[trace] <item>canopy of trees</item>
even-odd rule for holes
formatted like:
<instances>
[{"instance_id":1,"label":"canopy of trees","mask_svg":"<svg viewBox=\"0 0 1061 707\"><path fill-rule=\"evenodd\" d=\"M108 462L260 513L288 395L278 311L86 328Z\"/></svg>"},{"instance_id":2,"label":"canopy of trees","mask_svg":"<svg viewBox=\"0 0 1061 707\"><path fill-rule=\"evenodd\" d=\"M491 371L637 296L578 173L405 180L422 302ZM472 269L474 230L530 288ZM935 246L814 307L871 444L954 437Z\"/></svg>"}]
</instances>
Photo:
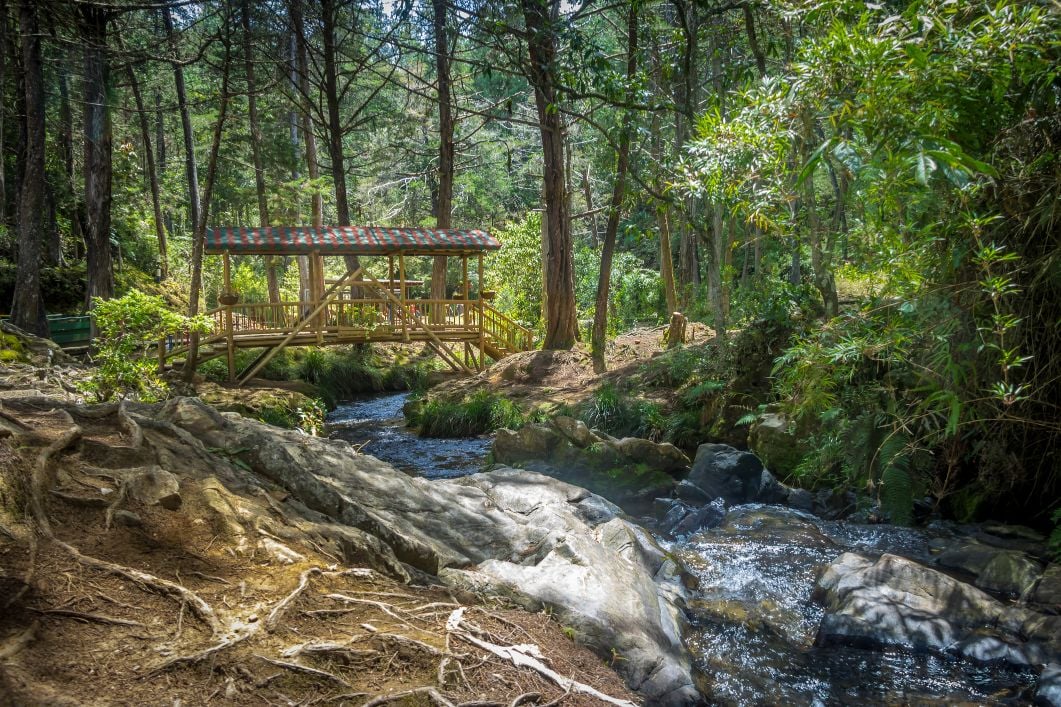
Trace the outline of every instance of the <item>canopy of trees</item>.
<instances>
[{"instance_id":1,"label":"canopy of trees","mask_svg":"<svg viewBox=\"0 0 1061 707\"><path fill-rule=\"evenodd\" d=\"M1059 256L1059 13L1051 0L880 0L673 0L600 3L547 0L269 0L5 0L0 3L0 256L0 283L17 325L44 334L44 313L92 308L94 300L152 282L193 314L216 297L218 268L203 263L202 240L207 224L392 224L489 228L507 245L488 265L487 282L507 312L539 331L545 348L571 348L579 338L590 341L601 366L607 335L640 322L663 323L676 311L710 324L721 338L759 318L812 321L778 363L777 399L792 419L822 419L820 467L836 470L853 434L878 454L872 465L928 465L939 496L957 494L967 480L1024 497L1056 491L1061 389L1061 260ZM248 299L298 299L306 263L247 259L234 267L240 289ZM442 287L445 257L410 273Z\"/></svg>"}]
</instances>

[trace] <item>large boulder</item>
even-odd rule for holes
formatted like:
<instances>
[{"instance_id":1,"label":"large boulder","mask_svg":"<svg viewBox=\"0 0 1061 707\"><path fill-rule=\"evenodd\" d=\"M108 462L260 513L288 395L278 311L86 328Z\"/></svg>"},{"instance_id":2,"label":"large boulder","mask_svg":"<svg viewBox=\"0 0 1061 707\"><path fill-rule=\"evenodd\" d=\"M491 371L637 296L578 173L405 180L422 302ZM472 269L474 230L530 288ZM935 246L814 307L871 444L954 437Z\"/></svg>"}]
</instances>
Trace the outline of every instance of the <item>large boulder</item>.
<instances>
[{"instance_id":1,"label":"large boulder","mask_svg":"<svg viewBox=\"0 0 1061 707\"><path fill-rule=\"evenodd\" d=\"M845 553L824 571L815 588L815 597L824 604L826 611L819 628L818 643L842 642L900 646L905 648L957 654L983 662L1001 661L1017 665L1042 665L1061 658L1061 617L1047 616L1023 608L1006 605L980 590L940 572L907 559L887 554L874 561L853 553Z\"/></svg>"},{"instance_id":2,"label":"large boulder","mask_svg":"<svg viewBox=\"0 0 1061 707\"><path fill-rule=\"evenodd\" d=\"M682 641L684 577L681 567L642 530L622 519L618 507L586 490L532 471L504 468L455 480L437 481L410 477L371 456L358 454L345 442L311 437L269 427L231 413L218 415L197 400L175 399L153 415L173 427L198 454L213 449L232 450L242 464L289 492L286 502L374 537L380 546L358 542L358 562L366 561L364 554L380 554L404 564L409 574L507 599L532 609L549 609L580 640L614 663L629 685L655 705L690 705L702 702L691 657ZM138 416L146 429L152 421Z\"/></svg>"},{"instance_id":3,"label":"large boulder","mask_svg":"<svg viewBox=\"0 0 1061 707\"><path fill-rule=\"evenodd\" d=\"M767 467L784 478L795 470L807 452L806 434L799 431L782 415L774 413L765 413L751 426L748 436L748 446L764 463Z\"/></svg>"},{"instance_id":4,"label":"large boulder","mask_svg":"<svg viewBox=\"0 0 1061 707\"><path fill-rule=\"evenodd\" d=\"M765 469L761 460L754 454L723 444L703 444L698 447L688 481L701 489L711 498L721 498L729 505L752 502L783 503L787 498L787 490Z\"/></svg>"},{"instance_id":5,"label":"large boulder","mask_svg":"<svg viewBox=\"0 0 1061 707\"><path fill-rule=\"evenodd\" d=\"M566 416L557 416L549 422L526 425L518 430L499 430L495 437L492 453L495 462L533 470L586 488L632 511L640 512L649 506L653 498L668 495L676 485L675 476L689 468L689 458L673 445L637 438L616 439L589 428L582 422Z\"/></svg>"},{"instance_id":6,"label":"large boulder","mask_svg":"<svg viewBox=\"0 0 1061 707\"><path fill-rule=\"evenodd\" d=\"M942 567L970 575L974 585L989 592L1008 597L1021 597L1030 591L1042 575L1042 565L1021 551L1005 549L970 540L966 540L945 548L938 556L936 561Z\"/></svg>"}]
</instances>

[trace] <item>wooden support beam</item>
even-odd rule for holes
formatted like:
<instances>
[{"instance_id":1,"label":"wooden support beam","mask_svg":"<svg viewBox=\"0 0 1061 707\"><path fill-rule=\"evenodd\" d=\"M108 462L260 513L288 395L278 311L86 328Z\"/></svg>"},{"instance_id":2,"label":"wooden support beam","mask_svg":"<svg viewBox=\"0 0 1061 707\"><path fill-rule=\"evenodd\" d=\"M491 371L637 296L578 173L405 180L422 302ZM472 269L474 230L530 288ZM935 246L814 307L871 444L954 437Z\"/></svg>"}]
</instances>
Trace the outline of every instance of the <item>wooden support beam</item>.
<instances>
[{"instance_id":1,"label":"wooden support beam","mask_svg":"<svg viewBox=\"0 0 1061 707\"><path fill-rule=\"evenodd\" d=\"M276 346L272 348L263 356L240 378L239 385L241 386L253 377L274 356L311 323L325 308L329 304L334 301L341 287L362 272L363 268L359 268L352 271L348 270L346 274L335 284L331 286L317 306Z\"/></svg>"},{"instance_id":2,"label":"wooden support beam","mask_svg":"<svg viewBox=\"0 0 1061 707\"><path fill-rule=\"evenodd\" d=\"M478 256L477 312L478 317L479 339L479 346L478 367L480 371L485 369L485 328L483 299L482 294L484 287L484 256L481 251Z\"/></svg>"},{"instance_id":3,"label":"wooden support beam","mask_svg":"<svg viewBox=\"0 0 1061 707\"><path fill-rule=\"evenodd\" d=\"M399 252L398 256L399 262L399 275L400 291L399 293L400 299L399 303L402 321L402 337L405 342L409 342L406 312L405 308L406 296L405 271L404 254ZM389 292L388 293L393 299L393 293Z\"/></svg>"},{"instance_id":4,"label":"wooden support beam","mask_svg":"<svg viewBox=\"0 0 1061 707\"><path fill-rule=\"evenodd\" d=\"M457 358L421 318L418 313L414 313L412 317L416 326L424 330L424 331L435 344L449 352L462 370L467 373L472 373L472 370L462 363ZM372 275L366 272L365 275L387 298L399 304L403 323L403 332L405 329L409 313L405 307L404 298L400 301Z\"/></svg>"},{"instance_id":5,"label":"wooden support beam","mask_svg":"<svg viewBox=\"0 0 1061 707\"><path fill-rule=\"evenodd\" d=\"M226 354L228 374L228 383L234 383L236 374L235 367L235 344L234 339L232 305L225 305L226 349ZM229 252L226 250L223 255L223 262L224 294L228 295L232 295L230 256Z\"/></svg>"}]
</instances>

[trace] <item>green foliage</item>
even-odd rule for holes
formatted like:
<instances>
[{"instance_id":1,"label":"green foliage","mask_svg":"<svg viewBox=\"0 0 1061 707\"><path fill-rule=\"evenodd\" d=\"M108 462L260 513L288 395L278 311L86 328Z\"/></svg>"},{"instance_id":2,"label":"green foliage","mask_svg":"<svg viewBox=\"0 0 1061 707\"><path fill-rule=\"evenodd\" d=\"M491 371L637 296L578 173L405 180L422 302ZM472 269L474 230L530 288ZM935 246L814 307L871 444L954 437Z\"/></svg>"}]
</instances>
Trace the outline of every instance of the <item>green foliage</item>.
<instances>
[{"instance_id":1,"label":"green foliage","mask_svg":"<svg viewBox=\"0 0 1061 707\"><path fill-rule=\"evenodd\" d=\"M297 429L308 435L317 436L323 431L325 422L326 408L323 401L311 399L307 404L293 408L282 405L266 406L257 411L256 418L263 422L287 429Z\"/></svg>"},{"instance_id":2,"label":"green foliage","mask_svg":"<svg viewBox=\"0 0 1061 707\"><path fill-rule=\"evenodd\" d=\"M157 360L152 355L158 342L168 336L178 335L192 330L207 331L207 323L202 318L190 318L171 310L159 296L147 295L134 289L123 297L109 300L98 299L94 301L93 315L98 334L96 341L97 352L94 359L97 367L85 384L86 391L91 393L100 401L130 397L147 401L163 398L167 392L167 385L157 373Z\"/></svg>"},{"instance_id":3,"label":"green foliage","mask_svg":"<svg viewBox=\"0 0 1061 707\"><path fill-rule=\"evenodd\" d=\"M426 437L463 437L477 435L503 428L516 429L533 420L522 412L512 401L481 388L470 396L458 401L440 398L431 399L419 406L409 420L409 424L418 427L420 435Z\"/></svg>"},{"instance_id":4,"label":"green foliage","mask_svg":"<svg viewBox=\"0 0 1061 707\"><path fill-rule=\"evenodd\" d=\"M655 441L661 440L667 432L668 421L657 403L628 397L611 383L605 383L599 387L578 411L578 417L589 426L616 437L641 437Z\"/></svg>"}]
</instances>

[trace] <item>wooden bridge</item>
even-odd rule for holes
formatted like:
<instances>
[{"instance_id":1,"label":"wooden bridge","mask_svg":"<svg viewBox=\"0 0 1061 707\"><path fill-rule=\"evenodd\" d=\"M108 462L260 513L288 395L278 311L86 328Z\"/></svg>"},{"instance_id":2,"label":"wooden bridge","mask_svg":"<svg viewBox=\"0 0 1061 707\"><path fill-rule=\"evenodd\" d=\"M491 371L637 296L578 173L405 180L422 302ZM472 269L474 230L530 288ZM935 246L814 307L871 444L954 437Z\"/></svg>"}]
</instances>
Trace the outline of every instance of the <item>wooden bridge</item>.
<instances>
[{"instance_id":1,"label":"wooden bridge","mask_svg":"<svg viewBox=\"0 0 1061 707\"><path fill-rule=\"evenodd\" d=\"M206 253L222 255L224 268L223 291L217 307L206 312L211 327L205 334L159 344L160 367L187 360L194 346L197 363L223 356L227 358L230 381L243 384L259 372L273 356L287 346L320 346L377 342L423 342L453 369L467 373L484 368L486 356L497 361L512 353L534 348L533 333L492 307L482 296L484 252L500 248L500 244L484 231L475 230L356 227L275 227L258 229L222 228L207 230ZM272 303L241 303L231 284L231 256L244 254L309 256L310 284L299 301ZM406 257L440 255L460 258L462 280L452 299L415 299L408 296L411 281L406 278ZM264 352L241 373L235 370L235 351L240 348L264 348ZM326 256L344 256L345 274L337 280L324 279ZM361 258L387 258L388 276L385 280L371 275ZM472 257L477 259L478 275L476 291L472 291L467 265Z\"/></svg>"}]
</instances>

